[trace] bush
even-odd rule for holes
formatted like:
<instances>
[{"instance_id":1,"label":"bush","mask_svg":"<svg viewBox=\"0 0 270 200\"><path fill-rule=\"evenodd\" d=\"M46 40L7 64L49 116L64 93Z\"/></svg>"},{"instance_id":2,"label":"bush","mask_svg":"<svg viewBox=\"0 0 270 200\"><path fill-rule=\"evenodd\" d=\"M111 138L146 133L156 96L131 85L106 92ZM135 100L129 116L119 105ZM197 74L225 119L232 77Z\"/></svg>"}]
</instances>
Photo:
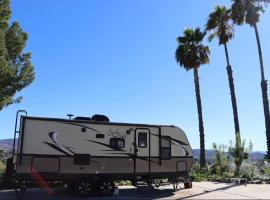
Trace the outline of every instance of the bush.
<instances>
[{"instance_id":1,"label":"bush","mask_svg":"<svg viewBox=\"0 0 270 200\"><path fill-rule=\"evenodd\" d=\"M266 161L264 161L262 166L261 167L261 171L260 169L261 173L261 176L265 179L266 179L270 180L270 163Z\"/></svg>"},{"instance_id":2,"label":"bush","mask_svg":"<svg viewBox=\"0 0 270 200\"><path fill-rule=\"evenodd\" d=\"M228 166L228 157L226 153L226 151L227 147L224 145L218 145L215 143L213 143L214 159L213 158L214 164L210 167L212 175L213 174L217 174L221 176L224 172L228 172L229 167Z\"/></svg>"},{"instance_id":3,"label":"bush","mask_svg":"<svg viewBox=\"0 0 270 200\"><path fill-rule=\"evenodd\" d=\"M118 186L128 186L132 185L131 181L127 180L119 180L115 181L115 184Z\"/></svg>"},{"instance_id":4,"label":"bush","mask_svg":"<svg viewBox=\"0 0 270 200\"><path fill-rule=\"evenodd\" d=\"M259 174L259 170L258 168L255 164L255 163L250 160L248 160L243 162L240 169L240 173L242 176L243 177L247 178L248 180L252 180L259 176L260 172Z\"/></svg>"},{"instance_id":5,"label":"bush","mask_svg":"<svg viewBox=\"0 0 270 200\"><path fill-rule=\"evenodd\" d=\"M240 169L243 161L247 159L248 159L248 153L246 149L245 148L245 139L242 143L241 140L240 133L238 133L236 134L235 145L232 145L232 141L228 151L229 149L229 153L234 159L235 167L235 171L234 176L239 176L240 174Z\"/></svg>"},{"instance_id":6,"label":"bush","mask_svg":"<svg viewBox=\"0 0 270 200\"><path fill-rule=\"evenodd\" d=\"M191 172L191 173L190 177L192 181L197 182L207 181L208 180L208 176L204 173L198 172L197 173Z\"/></svg>"},{"instance_id":7,"label":"bush","mask_svg":"<svg viewBox=\"0 0 270 200\"><path fill-rule=\"evenodd\" d=\"M5 173L5 166L3 162L1 160L0 162L0 180L2 178L4 173Z\"/></svg>"},{"instance_id":8,"label":"bush","mask_svg":"<svg viewBox=\"0 0 270 200\"><path fill-rule=\"evenodd\" d=\"M266 175L270 176L270 167L267 167L263 169L265 175Z\"/></svg>"},{"instance_id":9,"label":"bush","mask_svg":"<svg viewBox=\"0 0 270 200\"><path fill-rule=\"evenodd\" d=\"M200 168L200 167L199 163L195 162L194 162L192 166L190 176L191 180L196 182L207 181L209 176L210 176L209 172L206 170L202 171Z\"/></svg>"}]
</instances>

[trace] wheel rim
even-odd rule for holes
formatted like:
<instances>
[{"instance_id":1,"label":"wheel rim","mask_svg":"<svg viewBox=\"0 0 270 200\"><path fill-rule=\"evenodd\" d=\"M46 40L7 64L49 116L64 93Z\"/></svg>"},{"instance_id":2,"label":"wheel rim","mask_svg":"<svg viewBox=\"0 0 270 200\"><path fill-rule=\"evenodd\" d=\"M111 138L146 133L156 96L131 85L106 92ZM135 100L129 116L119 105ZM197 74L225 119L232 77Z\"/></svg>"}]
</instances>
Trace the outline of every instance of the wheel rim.
<instances>
[{"instance_id":1,"label":"wheel rim","mask_svg":"<svg viewBox=\"0 0 270 200\"><path fill-rule=\"evenodd\" d=\"M78 185L77 189L78 187L78 191L81 196L86 196L90 194L91 192L91 184L87 182L82 182Z\"/></svg>"},{"instance_id":2,"label":"wheel rim","mask_svg":"<svg viewBox=\"0 0 270 200\"><path fill-rule=\"evenodd\" d=\"M114 188L114 184L111 182L104 182L100 184L100 193L103 195L111 195L113 192Z\"/></svg>"}]
</instances>

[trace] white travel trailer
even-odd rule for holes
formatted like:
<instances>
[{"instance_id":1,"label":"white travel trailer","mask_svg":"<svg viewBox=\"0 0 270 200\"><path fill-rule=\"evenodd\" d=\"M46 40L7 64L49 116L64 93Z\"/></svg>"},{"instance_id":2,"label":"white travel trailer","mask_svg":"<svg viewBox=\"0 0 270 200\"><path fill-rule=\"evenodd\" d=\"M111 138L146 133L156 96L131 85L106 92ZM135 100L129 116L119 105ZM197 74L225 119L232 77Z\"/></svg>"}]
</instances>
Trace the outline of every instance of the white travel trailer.
<instances>
[{"instance_id":1,"label":"white travel trailer","mask_svg":"<svg viewBox=\"0 0 270 200\"><path fill-rule=\"evenodd\" d=\"M15 130L14 141L14 150L16 145L16 132L19 135L17 153L13 152L13 157L8 163L7 170L8 174L13 174L16 180L23 181L35 181L36 174L45 181L58 180L64 181L70 183L77 188L79 193L83 195L88 195L91 191L96 190L105 195L111 194L114 190L114 180L131 180L135 186L138 181L145 180L150 184L160 179L168 178L176 182L180 178L183 180L188 180L188 173L192 164L192 150L185 134L181 129L175 126L168 126L109 122L108 118L100 115L96 115L91 118L78 117L73 119L42 118L38 117L22 116L17 112L17 119L20 115L20 126L18 131Z\"/></svg>"}]
</instances>

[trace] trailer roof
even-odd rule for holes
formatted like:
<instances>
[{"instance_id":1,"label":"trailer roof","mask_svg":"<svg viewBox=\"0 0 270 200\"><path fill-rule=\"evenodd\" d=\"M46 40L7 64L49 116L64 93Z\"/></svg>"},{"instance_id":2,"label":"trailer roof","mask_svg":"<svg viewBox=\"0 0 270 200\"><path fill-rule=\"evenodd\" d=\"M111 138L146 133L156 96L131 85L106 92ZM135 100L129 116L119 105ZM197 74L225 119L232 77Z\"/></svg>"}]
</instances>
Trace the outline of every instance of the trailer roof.
<instances>
[{"instance_id":1,"label":"trailer roof","mask_svg":"<svg viewBox=\"0 0 270 200\"><path fill-rule=\"evenodd\" d=\"M39 117L27 116L21 116L22 118L34 120L52 121L67 122L76 122L92 124L106 124L115 125L132 126L150 127L177 127L173 125L160 125L142 124L130 123L112 122L102 122L86 120L67 119L57 118Z\"/></svg>"}]
</instances>

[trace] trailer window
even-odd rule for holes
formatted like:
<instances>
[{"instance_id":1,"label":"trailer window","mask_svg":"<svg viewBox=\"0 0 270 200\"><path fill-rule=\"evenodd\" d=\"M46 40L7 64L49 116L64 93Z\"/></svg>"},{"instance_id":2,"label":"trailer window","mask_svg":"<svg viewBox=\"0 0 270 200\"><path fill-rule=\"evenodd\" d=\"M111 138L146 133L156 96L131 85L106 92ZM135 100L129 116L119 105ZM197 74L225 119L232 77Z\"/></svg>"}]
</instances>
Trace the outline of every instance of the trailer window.
<instances>
[{"instance_id":1,"label":"trailer window","mask_svg":"<svg viewBox=\"0 0 270 200\"><path fill-rule=\"evenodd\" d=\"M169 160L171 157L171 137L169 136L162 136L161 139L161 159L164 160Z\"/></svg>"},{"instance_id":2,"label":"trailer window","mask_svg":"<svg viewBox=\"0 0 270 200\"><path fill-rule=\"evenodd\" d=\"M125 146L125 140L122 138L111 138L110 141L110 146L115 149L124 148Z\"/></svg>"},{"instance_id":3,"label":"trailer window","mask_svg":"<svg viewBox=\"0 0 270 200\"><path fill-rule=\"evenodd\" d=\"M138 147L142 148L146 148L147 146L147 133L143 132L139 132L138 135Z\"/></svg>"}]
</instances>

